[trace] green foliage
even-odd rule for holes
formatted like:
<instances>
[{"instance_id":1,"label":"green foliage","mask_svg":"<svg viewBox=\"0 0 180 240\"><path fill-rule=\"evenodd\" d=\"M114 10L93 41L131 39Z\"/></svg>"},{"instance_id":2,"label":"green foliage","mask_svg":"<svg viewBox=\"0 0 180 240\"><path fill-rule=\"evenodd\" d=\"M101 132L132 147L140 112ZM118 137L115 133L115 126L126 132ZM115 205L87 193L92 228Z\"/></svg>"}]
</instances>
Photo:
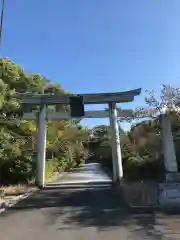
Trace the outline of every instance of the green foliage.
<instances>
[{"instance_id":1,"label":"green foliage","mask_svg":"<svg viewBox=\"0 0 180 240\"><path fill-rule=\"evenodd\" d=\"M161 143L161 131L159 117L153 120L143 121L131 127L130 131L126 133L120 130L120 136L121 146L123 165L124 175L125 179L131 181L147 179L161 180L163 177L165 172L163 159L163 155ZM109 131L107 131L107 127L95 126L97 131L94 131L94 137L95 138L91 139L90 146L91 151L94 153L93 157L98 160L103 164L112 167L112 152ZM178 117L176 113L171 113L171 119L175 142L177 156L180 156L179 145L179 138L177 133L180 132L180 125L178 122Z\"/></svg>"},{"instance_id":2,"label":"green foliage","mask_svg":"<svg viewBox=\"0 0 180 240\"><path fill-rule=\"evenodd\" d=\"M52 179L54 175L55 172L58 171L58 163L57 159L54 159L50 161L46 161L45 176L45 177L47 181Z\"/></svg>"},{"instance_id":3,"label":"green foliage","mask_svg":"<svg viewBox=\"0 0 180 240\"><path fill-rule=\"evenodd\" d=\"M59 85L52 84L52 82L44 77L37 74L25 72L22 67L18 65L9 59L5 58L0 60L0 184L4 184L34 181L36 170L36 125L35 121L28 121L20 120L24 109L20 103L19 99L14 97L14 93L38 93L61 94L69 94ZM112 167L111 140L109 126L103 125L97 126L92 130L81 127L79 120L74 120L71 124L67 121L47 121L47 145L46 178L51 179L55 172L60 172L78 166L83 163L86 158L90 156L94 159L98 160L103 164ZM164 171L163 156L161 145L161 131L158 117L154 120L144 121L132 127L130 131L126 133L120 128L120 135L125 178L129 180L134 180L148 178L154 178L159 179ZM171 107L170 116L172 123L172 127L178 160L180 155L179 145L180 137L180 114L175 112ZM163 87L161 102L173 105L179 102L179 90L172 88ZM161 107L162 103L157 102L153 93L145 100L150 106ZM47 107L53 111L62 110L68 112L70 108L66 105L58 105ZM31 111L33 106L28 106ZM37 110L37 106L33 109Z\"/></svg>"},{"instance_id":4,"label":"green foliage","mask_svg":"<svg viewBox=\"0 0 180 240\"><path fill-rule=\"evenodd\" d=\"M27 73L18 65L9 59L0 59L0 184L5 184L23 182L29 182L35 179L36 165L36 125L35 121L25 121L20 118L23 109L18 99L13 96L15 92L18 93L41 93L43 92L51 94L67 94L60 86L51 84L51 81L37 74ZM46 178L52 178L54 172L62 171L78 165L85 159L84 143L86 142L88 135L77 123L70 127L68 121L49 121L47 124L47 151L46 174ZM68 107L63 105L49 107L52 111L61 110L69 111Z\"/></svg>"}]
</instances>

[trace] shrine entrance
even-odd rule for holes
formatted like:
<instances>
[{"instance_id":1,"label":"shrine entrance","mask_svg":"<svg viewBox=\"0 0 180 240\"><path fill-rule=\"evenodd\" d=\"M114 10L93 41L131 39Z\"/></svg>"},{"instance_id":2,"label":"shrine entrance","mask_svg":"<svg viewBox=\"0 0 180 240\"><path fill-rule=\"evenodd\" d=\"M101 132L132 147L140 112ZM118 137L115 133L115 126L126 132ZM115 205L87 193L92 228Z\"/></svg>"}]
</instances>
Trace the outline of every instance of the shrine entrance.
<instances>
[{"instance_id":1,"label":"shrine entrance","mask_svg":"<svg viewBox=\"0 0 180 240\"><path fill-rule=\"evenodd\" d=\"M18 94L15 96L19 97L23 106L24 113L22 118L25 120L36 120L37 122L38 135L37 142L37 174L36 179L37 185L41 188L45 186L45 169L46 147L46 120L67 120L89 118L109 118L111 131L111 136L113 168L113 182L120 182L123 176L122 162L120 140L119 135L118 118L131 117L134 111L127 109L128 110L117 109L116 104L117 103L133 102L134 97L140 95L142 89L136 89L129 91L124 92L108 93L86 94L80 94L74 95L70 94L66 95L46 94ZM103 104L107 103L109 107L108 110L100 111L84 111L84 104ZM70 104L70 113L64 112L53 112L47 109L47 105L58 105L61 104ZM32 108L35 106L39 106L39 110L35 112L32 112Z\"/></svg>"}]
</instances>

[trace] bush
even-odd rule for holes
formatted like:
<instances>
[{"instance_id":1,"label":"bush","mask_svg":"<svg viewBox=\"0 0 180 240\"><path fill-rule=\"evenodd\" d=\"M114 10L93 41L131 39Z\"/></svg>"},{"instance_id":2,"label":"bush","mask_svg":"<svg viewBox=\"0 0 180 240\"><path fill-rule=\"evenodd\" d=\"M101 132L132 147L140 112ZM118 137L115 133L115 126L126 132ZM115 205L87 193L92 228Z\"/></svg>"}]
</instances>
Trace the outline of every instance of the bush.
<instances>
[{"instance_id":1,"label":"bush","mask_svg":"<svg viewBox=\"0 0 180 240\"><path fill-rule=\"evenodd\" d=\"M58 165L56 161L57 160L47 160L46 162L45 173L45 177L46 181L47 181L51 180L54 175L54 173L58 171Z\"/></svg>"},{"instance_id":2,"label":"bush","mask_svg":"<svg viewBox=\"0 0 180 240\"><path fill-rule=\"evenodd\" d=\"M162 159L153 160L149 160L140 162L134 159L135 160L130 160L126 162L127 163L123 165L124 175L125 180L130 181L150 180L159 181L163 179L164 178L164 174L165 172L163 159L161 158Z\"/></svg>"}]
</instances>

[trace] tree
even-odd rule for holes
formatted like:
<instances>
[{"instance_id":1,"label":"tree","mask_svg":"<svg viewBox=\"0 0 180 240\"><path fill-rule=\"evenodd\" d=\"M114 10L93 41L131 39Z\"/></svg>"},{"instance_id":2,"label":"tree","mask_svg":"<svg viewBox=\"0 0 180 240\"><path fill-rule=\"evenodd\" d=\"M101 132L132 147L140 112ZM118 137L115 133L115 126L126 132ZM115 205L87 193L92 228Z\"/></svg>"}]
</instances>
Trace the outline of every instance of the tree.
<instances>
[{"instance_id":1,"label":"tree","mask_svg":"<svg viewBox=\"0 0 180 240\"><path fill-rule=\"evenodd\" d=\"M14 93L40 93L44 92L50 94L67 94L60 85L55 85L51 83L51 81L40 75L25 72L22 67L10 60L11 59L0 59L0 105L1 103L0 113L0 184L6 183L25 182L31 181L35 178L36 150L36 125L35 121L28 121L22 120L23 108L19 101L19 99L14 97ZM61 171L80 164L84 160L85 154L85 150L84 143L87 138L87 133L75 123L73 127L69 125L69 121L47 121L47 144L46 173L47 177L51 177L54 171ZM62 105L49 107L53 111L60 110L69 111L69 107ZM31 110L33 106L29 106Z\"/></svg>"},{"instance_id":2,"label":"tree","mask_svg":"<svg viewBox=\"0 0 180 240\"><path fill-rule=\"evenodd\" d=\"M149 120L142 121L131 128L129 133L129 137L134 146L136 155L128 159L130 160L126 162L128 166L127 172L131 173L130 169L133 165L133 172L136 172L135 167L139 166L138 167L139 171L141 168L141 172L137 171L141 178L143 171L147 177L152 177L153 174L155 178L159 178L164 171L164 167L163 154L161 144L161 128L160 115L165 113L169 114L172 126L172 130L174 134L176 150L176 152L180 154L180 151L178 151L178 143L177 145L178 138L176 138L176 132L180 130L178 120L180 116L179 113L179 102L180 92L179 88L175 88L169 85L163 85L161 91L160 96L156 95L155 91L148 91L148 95L145 100L149 108L140 108L135 111L134 118L148 118ZM133 160L133 162L129 161Z\"/></svg>"}]
</instances>

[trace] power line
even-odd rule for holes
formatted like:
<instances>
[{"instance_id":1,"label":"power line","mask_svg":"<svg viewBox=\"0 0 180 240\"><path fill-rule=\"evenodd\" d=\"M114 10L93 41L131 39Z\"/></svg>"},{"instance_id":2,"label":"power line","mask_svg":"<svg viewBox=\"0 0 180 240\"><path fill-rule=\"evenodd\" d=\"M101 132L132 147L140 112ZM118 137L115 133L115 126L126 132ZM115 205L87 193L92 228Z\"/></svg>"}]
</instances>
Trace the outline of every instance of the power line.
<instances>
[{"instance_id":1,"label":"power line","mask_svg":"<svg viewBox=\"0 0 180 240\"><path fill-rule=\"evenodd\" d=\"M2 0L2 5L1 3L2 7L1 12L0 27L0 47L1 49L2 41L2 34L3 26L4 14L4 10L5 0Z\"/></svg>"}]
</instances>

